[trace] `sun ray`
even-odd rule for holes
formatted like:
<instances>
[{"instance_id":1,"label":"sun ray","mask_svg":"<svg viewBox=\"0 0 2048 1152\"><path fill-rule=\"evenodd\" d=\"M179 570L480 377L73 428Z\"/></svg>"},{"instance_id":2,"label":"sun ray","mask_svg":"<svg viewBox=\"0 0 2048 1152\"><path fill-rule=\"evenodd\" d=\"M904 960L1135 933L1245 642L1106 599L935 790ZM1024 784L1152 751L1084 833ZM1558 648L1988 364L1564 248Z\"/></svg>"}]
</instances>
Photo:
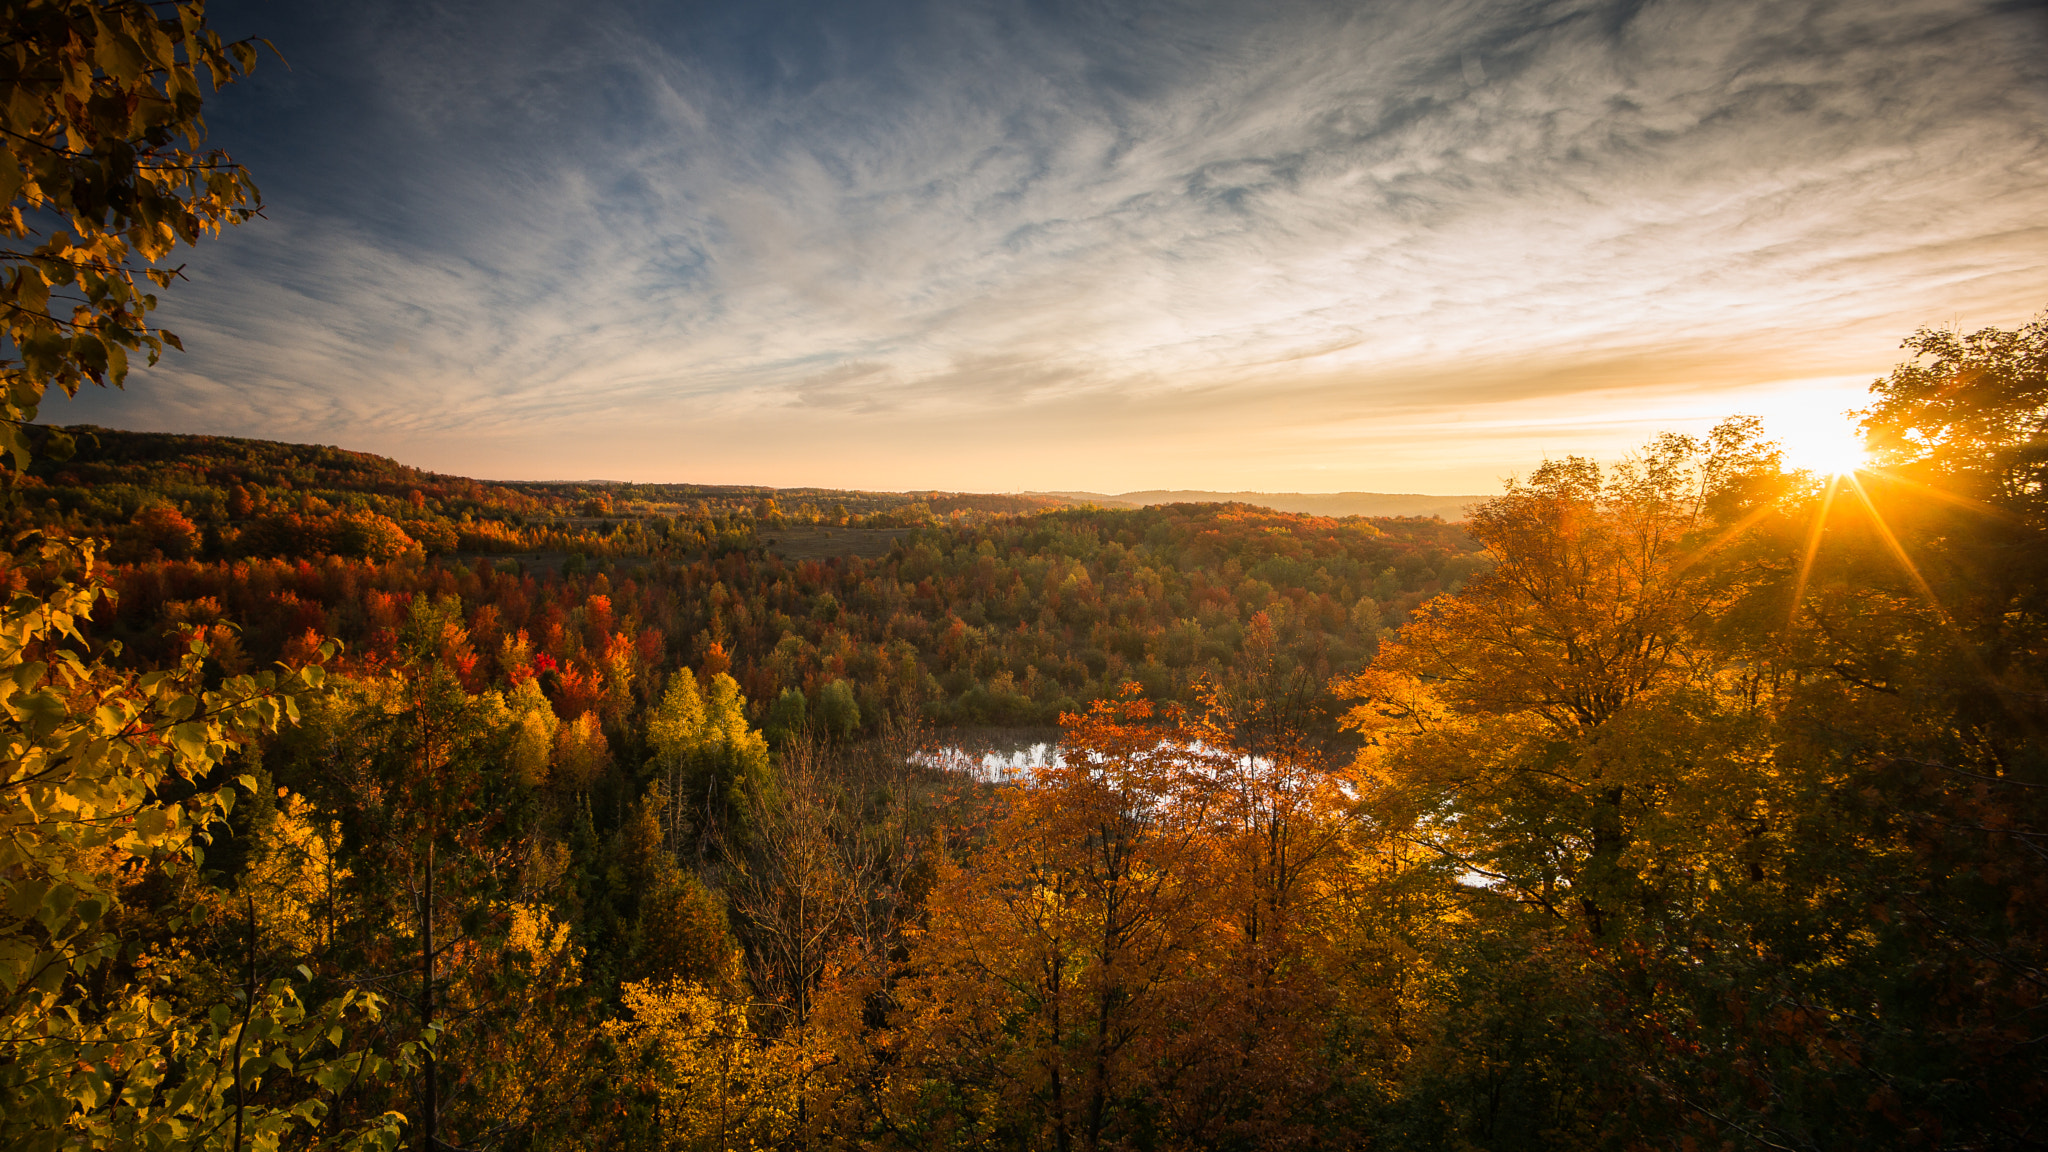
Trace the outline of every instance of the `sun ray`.
<instances>
[{"instance_id":1,"label":"sun ray","mask_svg":"<svg viewBox=\"0 0 2048 1152\"><path fill-rule=\"evenodd\" d=\"M1788 624L1796 621L1801 602L1814 565L1833 500L1842 483L1841 476L1831 476L1827 481L1821 505L1812 520L1795 583L1788 612Z\"/></svg>"},{"instance_id":2,"label":"sun ray","mask_svg":"<svg viewBox=\"0 0 2048 1152\"><path fill-rule=\"evenodd\" d=\"M1962 647L1959 630L1930 585L1910 558L1854 473L1843 477L1855 491L1868 513L1875 528L1894 558L1957 641Z\"/></svg>"},{"instance_id":3,"label":"sun ray","mask_svg":"<svg viewBox=\"0 0 2048 1152\"><path fill-rule=\"evenodd\" d=\"M1725 546L1767 514L1776 510L1776 505L1767 504L1750 512L1711 541L1682 558L1674 567L1674 571L1682 571L1693 564L1703 560Z\"/></svg>"},{"instance_id":4,"label":"sun ray","mask_svg":"<svg viewBox=\"0 0 2048 1152\"><path fill-rule=\"evenodd\" d=\"M1949 640L1968 665L1989 685L2007 711L2032 729L2038 731L2038 724L2031 711L2015 708L2000 681L1976 650L1966 641L1961 627L1941 602L1928 582L1911 559L1855 475L1851 474L1843 478L1855 489L1879 535L1894 558L1939 619Z\"/></svg>"},{"instance_id":5,"label":"sun ray","mask_svg":"<svg viewBox=\"0 0 2048 1152\"><path fill-rule=\"evenodd\" d=\"M1872 467L1861 471L1892 483L1959 507L2010 523L2019 523L2020 519L2011 513L1980 501L1953 493L1939 487L1914 480L1889 470Z\"/></svg>"}]
</instances>

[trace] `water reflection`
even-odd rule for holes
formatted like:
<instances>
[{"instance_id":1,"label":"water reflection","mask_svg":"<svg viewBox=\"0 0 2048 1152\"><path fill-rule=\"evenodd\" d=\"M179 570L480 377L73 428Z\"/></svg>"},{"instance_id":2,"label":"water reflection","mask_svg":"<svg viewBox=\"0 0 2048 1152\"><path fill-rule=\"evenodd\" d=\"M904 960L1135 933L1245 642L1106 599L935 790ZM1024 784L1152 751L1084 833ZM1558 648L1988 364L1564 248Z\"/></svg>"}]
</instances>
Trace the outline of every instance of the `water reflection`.
<instances>
[{"instance_id":1,"label":"water reflection","mask_svg":"<svg viewBox=\"0 0 2048 1152\"><path fill-rule=\"evenodd\" d=\"M1002 750L945 745L918 753L915 758L924 765L944 771L961 773L983 783L1012 784L1028 783L1040 769L1065 766L1062 750L1055 742L1036 742L1024 747Z\"/></svg>"}]
</instances>

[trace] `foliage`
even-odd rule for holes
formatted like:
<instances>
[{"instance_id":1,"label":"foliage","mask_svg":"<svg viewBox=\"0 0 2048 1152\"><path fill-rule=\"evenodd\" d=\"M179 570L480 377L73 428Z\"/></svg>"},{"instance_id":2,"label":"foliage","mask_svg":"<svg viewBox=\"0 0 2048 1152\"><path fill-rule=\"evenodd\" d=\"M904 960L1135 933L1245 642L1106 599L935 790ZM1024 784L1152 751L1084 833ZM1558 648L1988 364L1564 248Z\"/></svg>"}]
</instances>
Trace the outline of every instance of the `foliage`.
<instances>
[{"instance_id":1,"label":"foliage","mask_svg":"<svg viewBox=\"0 0 2048 1152\"><path fill-rule=\"evenodd\" d=\"M1365 759L1382 785L1378 800L1417 824L1417 837L1554 916L1578 916L1595 937L1641 898L1641 873L1668 865L1692 873L1712 837L1738 846L1748 838L1742 823L1770 802L1754 781L1759 748L1751 708L1758 685L1699 652L1703 629L1727 612L1737 592L1718 565L1697 562L1697 551L1745 512L1740 489L1774 462L1740 422L1721 426L1710 445L1668 435L1608 478L1589 460L1549 463L1474 514L1471 530L1497 552L1500 562L1461 596L1437 600L1341 692L1365 700L1346 720L1371 738ZM1650 854L1667 847L1688 857L1678 862ZM1455 809L1456 821L1432 821L1431 816Z\"/></svg>"},{"instance_id":2,"label":"foliage","mask_svg":"<svg viewBox=\"0 0 2048 1152\"><path fill-rule=\"evenodd\" d=\"M942 866L895 996L902 1006L897 1031L882 1042L903 1069L875 1104L907 1147L974 1147L986 1140L1029 1147L1295 1147L1337 1139L1345 1126L1319 1114L1351 1069L1324 1065L1321 1017L1331 1009L1332 954L1317 942L1344 852L1343 800L1332 765L1272 725L1255 751L1253 726L1215 706L1198 718L1155 711L1132 684L1123 696L1066 719L1065 758L1010 797L984 845L964 862Z\"/></svg>"},{"instance_id":3,"label":"foliage","mask_svg":"<svg viewBox=\"0 0 2048 1152\"><path fill-rule=\"evenodd\" d=\"M1735 425L1709 446L1664 440L1608 478L1581 461L1549 466L1475 515L1472 530L1499 555L1493 574L1409 623L1367 671L1340 684L1369 743L1360 761L1368 825L1462 872L1471 888L1429 963L1449 977L1380 1118L1386 1138L1417 1144L1558 1147L1678 1141L1739 1146L2022 1147L2039 1137L2032 1111L2047 1087L2037 978L2048 930L2039 915L2043 766L2035 715L2042 670L2041 535L2031 442L2043 394L2039 322L2015 332L1920 333L1908 345L1923 356L1877 384L1866 427L1885 465L1841 478L1786 474Z\"/></svg>"},{"instance_id":4,"label":"foliage","mask_svg":"<svg viewBox=\"0 0 2048 1152\"><path fill-rule=\"evenodd\" d=\"M198 947L219 923L204 903L151 922L150 886L200 884L205 845L256 778L237 769L258 739L293 720L334 648L317 645L283 673L223 674L237 647L231 630L185 625L167 669L118 672L86 643L88 620L108 594L91 544L76 545L61 534L18 536L6 558L10 587L0 629L7 755L0 759L0 894L0 1124L10 1148L268 1146L317 1141L343 1147L395 1145L402 1117L383 1113L341 1123L331 1104L353 1077L385 1068L385 1060L348 1044L347 1029L380 1019L382 998L352 989L308 1009L299 992L308 974L259 972L252 902L244 963L221 966ZM0 445L8 450L7 497L13 507L35 444L26 428L52 384L71 395L85 382L121 384L135 350L152 361L178 338L148 324L157 299L138 285L138 275L166 287L177 272L155 266L175 248L253 214L256 189L222 153L201 151L200 83L226 84L254 65L252 44L224 44L206 26L201 5L93 1L6 4L0 166L9 247L0 251L0 304L5 308ZM167 508L139 514L132 535L157 551L190 551L192 524ZM70 438L54 432L41 445L47 458L66 455Z\"/></svg>"},{"instance_id":5,"label":"foliage","mask_svg":"<svg viewBox=\"0 0 2048 1152\"><path fill-rule=\"evenodd\" d=\"M607 1025L639 1072L655 1083L657 1148L666 1149L768 1149L782 1146L798 1128L788 1083L792 1075L782 1052L758 1045L744 1002L737 1002L692 982L656 985L640 983L626 986L622 998L629 1017Z\"/></svg>"},{"instance_id":6,"label":"foliage","mask_svg":"<svg viewBox=\"0 0 2048 1152\"><path fill-rule=\"evenodd\" d=\"M2048 318L2037 317L2033 322L2013 330L1987 329L1968 334L1940 329L1924 329L1904 343L1917 357L1873 385L1876 401L1866 413L1866 424L1888 465L1928 470L1956 495L1993 501L2007 508L2039 514L2048 469Z\"/></svg>"},{"instance_id":7,"label":"foliage","mask_svg":"<svg viewBox=\"0 0 2048 1152\"><path fill-rule=\"evenodd\" d=\"M366 1081L356 1088L362 1107L382 1101L453 1142L494 1142L559 1122L596 1028L584 1013L580 949L560 915L562 877L535 830L561 808L574 810L604 758L594 723L558 723L537 691L468 693L457 675L469 638L444 607L416 600L402 631L406 663L383 676L347 678L322 697L274 757L276 777L332 821L347 868L331 877L326 923L304 961L325 981L377 986L410 1008L410 1028L393 1019L371 1038L387 1048L406 1041L424 1046L414 1081Z\"/></svg>"},{"instance_id":8,"label":"foliage","mask_svg":"<svg viewBox=\"0 0 2048 1152\"><path fill-rule=\"evenodd\" d=\"M617 608L675 640L670 662L695 664L717 642L746 693L764 706L792 686L813 698L834 678L852 683L866 733L890 716L960 723L1043 723L1136 677L1155 695L1193 703L1195 682L1235 659L1253 615L1265 611L1288 659L1322 676L1350 669L1369 654L1379 632L1436 592L1457 587L1483 567L1483 556L1459 529L1429 520L1335 520L1219 505L1008 516L993 511L880 538L883 554L795 562L764 551L748 502L658 500L652 486L636 486L603 517L576 516L579 490L484 483L416 471L376 457L329 448L77 428L78 453L67 462L39 461L19 483L41 503L17 510L18 523L115 538L113 558L135 566L124 585L124 618L145 627L166 600L216 599L258 641L249 654L273 659L308 626L335 633L358 651L377 643L365 586L402 595L443 580L409 562L413 545L454 569L451 553L508 555L487 569L536 577L515 599L500 580L465 594L467 613L491 603L507 633L522 628L558 663L579 653L543 645L542 622L528 615L565 584L567 613L593 592L616 597L629 578L640 595ZM322 570L319 582L289 574L298 604L252 603L238 583L279 581L272 557ZM376 557L338 582L327 558ZM291 627L288 619L317 602L321 619Z\"/></svg>"},{"instance_id":9,"label":"foliage","mask_svg":"<svg viewBox=\"0 0 2048 1152\"><path fill-rule=\"evenodd\" d=\"M678 799L670 843L681 845L691 838L681 822L693 813L700 852L726 837L743 844L750 833L749 815L770 785L768 748L764 736L750 729L737 683L723 672L710 676L709 692L699 693L694 675L685 668L672 677L660 705L650 719L648 732L658 769L667 773L668 795Z\"/></svg>"},{"instance_id":10,"label":"foliage","mask_svg":"<svg viewBox=\"0 0 2048 1152\"><path fill-rule=\"evenodd\" d=\"M125 926L139 911L130 900L138 871L198 867L209 827L229 817L237 787L220 779L238 752L297 716L300 699L322 683L318 665L207 683L205 631L189 630L183 659L173 668L144 674L114 673L85 652L82 627L105 591L95 577L91 552L48 541L35 555L46 591L15 591L0 622L0 671L6 674L5 757L0 759L6 835L0 842L0 891L6 912L0 923L0 1043L10 1056L0 1070L1 1123L11 1147L123 1147L204 1142L226 1125L263 1147L318 1126L328 1108L319 1098L343 1078L382 1063L370 1054L336 1047L345 1021L378 1019L383 1004L375 995L348 993L308 1011L291 979L244 980L239 1002L193 1003L177 985L186 955L175 947L140 951ZM356 1130L357 1141L387 1145L395 1139L395 1117L377 1115Z\"/></svg>"},{"instance_id":11,"label":"foliage","mask_svg":"<svg viewBox=\"0 0 2048 1152\"><path fill-rule=\"evenodd\" d=\"M251 42L224 43L207 27L201 2L158 7L133 0L11 1L0 14L6 30L4 80L0 80L0 195L6 203L0 229L13 244L0 251L0 329L13 356L0 360L0 383L6 394L0 414L0 441L17 471L29 464L30 443L24 429L52 384L70 396L85 382L121 384L131 351L143 351L151 364L177 337L148 323L157 298L137 285L138 274L166 288L178 273L155 266L179 245L253 216L259 195L245 172L217 150L203 152L202 83L217 88L246 74L256 62Z\"/></svg>"}]
</instances>

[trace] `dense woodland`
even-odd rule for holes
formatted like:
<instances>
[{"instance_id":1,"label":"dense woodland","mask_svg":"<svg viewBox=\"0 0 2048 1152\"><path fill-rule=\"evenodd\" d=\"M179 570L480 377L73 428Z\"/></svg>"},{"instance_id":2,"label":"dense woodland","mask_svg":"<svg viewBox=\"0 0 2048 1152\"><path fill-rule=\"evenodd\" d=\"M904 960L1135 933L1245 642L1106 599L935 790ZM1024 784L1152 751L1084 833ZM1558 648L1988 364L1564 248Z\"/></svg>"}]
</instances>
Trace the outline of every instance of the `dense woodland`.
<instances>
[{"instance_id":1,"label":"dense woodland","mask_svg":"<svg viewBox=\"0 0 2048 1152\"><path fill-rule=\"evenodd\" d=\"M1136 679L1154 699L1192 701L1198 685L1235 663L1255 630L1287 666L1323 680L1359 664L1387 625L1488 567L1489 557L1464 531L1435 520L1331 520L1234 505L1059 509L1034 515L989 510L1015 497L903 497L876 517L903 529L881 555L786 560L768 544L789 526L770 495L683 504L684 486L592 487L502 486L416 472L375 456L271 443L74 428L76 454L29 470L15 528L108 539L117 614L105 622L132 662L159 663L178 645L177 624L209 627L214 662L237 672L313 651L328 636L347 645L334 670L389 667L415 599L455 614L468 634L470 689L539 675L557 709L573 718L615 693L604 714L622 718L681 666L739 681L758 725L779 702L784 730L803 723L836 680L853 696L866 735L894 723L1047 725ZM812 492L839 508L874 494ZM950 504L943 522L928 508Z\"/></svg>"},{"instance_id":2,"label":"dense woodland","mask_svg":"<svg viewBox=\"0 0 2048 1152\"><path fill-rule=\"evenodd\" d=\"M176 348L139 283L172 248L237 222L255 202L247 178L184 134L204 82L231 82L255 57L207 33L198 5L8 5L2 174L15 182L4 288L5 613L0 613L0 1140L7 1148L920 1149L2027 1148L2048 1142L2048 780L2040 728L2048 695L2048 316L2015 330L1920 331L1865 413L1875 463L1844 477L1790 471L1751 420L1655 441L1624 462L1548 461L1460 523L1297 516L1225 504L1108 510L998 497L478 483L334 449L37 425L47 391L120 382L126 359ZM975 724L1059 724L1061 760L1007 784L951 772L923 753Z\"/></svg>"}]
</instances>

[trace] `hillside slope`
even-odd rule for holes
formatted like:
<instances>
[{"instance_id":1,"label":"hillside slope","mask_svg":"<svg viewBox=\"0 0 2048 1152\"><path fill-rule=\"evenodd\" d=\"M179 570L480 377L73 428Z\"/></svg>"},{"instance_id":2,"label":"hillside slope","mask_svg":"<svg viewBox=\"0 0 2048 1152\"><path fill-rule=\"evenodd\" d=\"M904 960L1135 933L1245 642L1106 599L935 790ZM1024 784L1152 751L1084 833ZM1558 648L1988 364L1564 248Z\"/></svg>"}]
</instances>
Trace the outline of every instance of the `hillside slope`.
<instances>
[{"instance_id":1,"label":"hillside slope","mask_svg":"<svg viewBox=\"0 0 2048 1152\"><path fill-rule=\"evenodd\" d=\"M1183 490L1143 490L1112 495L1081 491L1030 493L1026 494L1112 507L1140 507L1179 503L1239 503L1290 513L1333 517L1356 516L1379 517L1440 517L1451 522L1464 519L1470 507L1490 497L1475 495L1441 495L1358 492L1321 493Z\"/></svg>"}]
</instances>

